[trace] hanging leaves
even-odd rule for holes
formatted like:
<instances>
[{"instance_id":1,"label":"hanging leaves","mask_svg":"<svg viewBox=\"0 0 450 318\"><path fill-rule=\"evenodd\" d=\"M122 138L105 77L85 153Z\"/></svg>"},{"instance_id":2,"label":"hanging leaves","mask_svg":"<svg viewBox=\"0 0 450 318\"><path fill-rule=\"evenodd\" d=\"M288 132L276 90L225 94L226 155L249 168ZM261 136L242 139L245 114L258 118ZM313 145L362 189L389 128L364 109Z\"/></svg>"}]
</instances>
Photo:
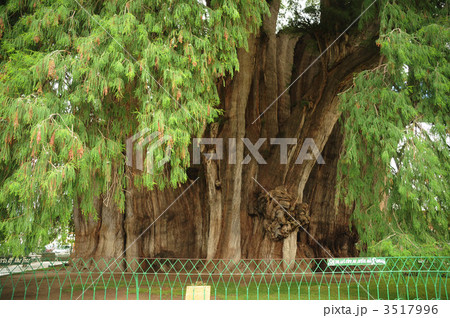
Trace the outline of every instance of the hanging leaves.
<instances>
[{"instance_id":1,"label":"hanging leaves","mask_svg":"<svg viewBox=\"0 0 450 318\"><path fill-rule=\"evenodd\" d=\"M18 115L18 111L15 112L14 123L14 127L15 129L18 128L19 124Z\"/></svg>"},{"instance_id":2,"label":"hanging leaves","mask_svg":"<svg viewBox=\"0 0 450 318\"><path fill-rule=\"evenodd\" d=\"M41 129L39 129L37 133L36 142L38 145L40 143L41 139Z\"/></svg>"},{"instance_id":3,"label":"hanging leaves","mask_svg":"<svg viewBox=\"0 0 450 318\"><path fill-rule=\"evenodd\" d=\"M49 144L51 148L53 148L55 140L55 132L53 132L51 136Z\"/></svg>"},{"instance_id":4,"label":"hanging leaves","mask_svg":"<svg viewBox=\"0 0 450 318\"><path fill-rule=\"evenodd\" d=\"M56 78L55 63L53 59L50 59L48 66L48 72L47 76L53 79Z\"/></svg>"},{"instance_id":5,"label":"hanging leaves","mask_svg":"<svg viewBox=\"0 0 450 318\"><path fill-rule=\"evenodd\" d=\"M84 151L83 147L81 144L80 148L77 149L78 158L81 159L83 155Z\"/></svg>"}]
</instances>

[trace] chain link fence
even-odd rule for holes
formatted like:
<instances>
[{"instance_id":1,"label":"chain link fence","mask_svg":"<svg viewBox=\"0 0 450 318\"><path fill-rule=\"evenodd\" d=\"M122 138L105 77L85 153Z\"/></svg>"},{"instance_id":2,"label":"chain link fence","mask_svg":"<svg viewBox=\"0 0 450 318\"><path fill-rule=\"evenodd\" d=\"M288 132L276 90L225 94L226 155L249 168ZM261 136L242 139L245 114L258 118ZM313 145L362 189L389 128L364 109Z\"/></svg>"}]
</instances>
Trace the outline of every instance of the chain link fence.
<instances>
[{"instance_id":1,"label":"chain link fence","mask_svg":"<svg viewBox=\"0 0 450 318\"><path fill-rule=\"evenodd\" d=\"M299 259L288 262L284 260L238 260L148 259L116 260L94 259L47 259L40 257L27 258L0 258L0 299L169 299L268 300L301 300L324 299L330 300L379 299L387 300L400 299L449 299L449 273L450 257L375 257L323 259Z\"/></svg>"}]
</instances>

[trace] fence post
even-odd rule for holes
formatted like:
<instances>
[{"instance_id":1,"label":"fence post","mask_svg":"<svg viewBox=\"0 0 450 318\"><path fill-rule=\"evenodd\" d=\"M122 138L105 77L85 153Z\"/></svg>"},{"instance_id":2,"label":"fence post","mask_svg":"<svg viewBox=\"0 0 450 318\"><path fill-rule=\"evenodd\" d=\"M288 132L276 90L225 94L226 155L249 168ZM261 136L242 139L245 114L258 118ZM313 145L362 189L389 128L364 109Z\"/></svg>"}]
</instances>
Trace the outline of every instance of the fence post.
<instances>
[{"instance_id":1,"label":"fence post","mask_svg":"<svg viewBox=\"0 0 450 318\"><path fill-rule=\"evenodd\" d=\"M139 274L135 273L135 277L136 289L136 299L139 300L139 288L138 279L138 275Z\"/></svg>"}]
</instances>

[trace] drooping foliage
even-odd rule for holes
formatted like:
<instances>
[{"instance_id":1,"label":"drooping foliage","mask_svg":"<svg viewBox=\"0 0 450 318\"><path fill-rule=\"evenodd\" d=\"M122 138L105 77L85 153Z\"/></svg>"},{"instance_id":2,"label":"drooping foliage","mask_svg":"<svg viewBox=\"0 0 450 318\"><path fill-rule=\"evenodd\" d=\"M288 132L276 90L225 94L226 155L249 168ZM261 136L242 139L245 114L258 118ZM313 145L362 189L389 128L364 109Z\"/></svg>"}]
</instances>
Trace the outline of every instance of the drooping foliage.
<instances>
[{"instance_id":1,"label":"drooping foliage","mask_svg":"<svg viewBox=\"0 0 450 318\"><path fill-rule=\"evenodd\" d=\"M361 239L361 248L367 247L368 254L449 254L450 166L450 108L449 103L450 81L450 29L448 3L443 1L380 0L379 9L380 36L377 44L380 48L381 59L377 68L363 72L355 77L353 87L342 96L342 109L344 113L345 137L345 152L340 162L340 188L347 204L356 203L353 218Z\"/></svg>"},{"instance_id":2,"label":"drooping foliage","mask_svg":"<svg viewBox=\"0 0 450 318\"><path fill-rule=\"evenodd\" d=\"M156 167L136 182L149 188L175 186L187 179L184 168L189 165L188 147L192 136L201 134L206 125L218 116L217 84L225 74L231 75L238 70L237 48L246 48L249 34L258 28L263 14L267 14L267 3L259 0L229 0L201 2L190 0L116 0L112 1L54 0L12 0L0 7L0 223L1 250L19 254L48 240L52 228L62 231L69 225L74 205L78 205L85 214L95 215L94 197L100 197L108 204L115 203L120 210L124 210L124 195L128 182L125 172L125 140L145 128L164 136L165 144L156 149L154 155L155 161L163 157L169 146L171 152L169 168Z\"/></svg>"}]
</instances>

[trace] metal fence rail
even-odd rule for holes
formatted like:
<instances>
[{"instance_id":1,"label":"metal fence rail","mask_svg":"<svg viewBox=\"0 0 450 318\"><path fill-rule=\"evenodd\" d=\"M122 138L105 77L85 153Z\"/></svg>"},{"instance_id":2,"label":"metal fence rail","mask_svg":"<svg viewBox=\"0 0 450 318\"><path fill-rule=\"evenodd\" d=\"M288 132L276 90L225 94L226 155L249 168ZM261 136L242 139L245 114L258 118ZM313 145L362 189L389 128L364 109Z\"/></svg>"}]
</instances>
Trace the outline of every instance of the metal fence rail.
<instances>
[{"instance_id":1,"label":"metal fence rail","mask_svg":"<svg viewBox=\"0 0 450 318\"><path fill-rule=\"evenodd\" d=\"M0 259L0 299L183 299L187 298L238 299L333 299L341 300L358 299L449 299L449 273L450 257L408 257L386 258L332 259L299 259L288 262L281 260L238 260L147 259L119 260L48 259L37 257L30 259Z\"/></svg>"}]
</instances>

